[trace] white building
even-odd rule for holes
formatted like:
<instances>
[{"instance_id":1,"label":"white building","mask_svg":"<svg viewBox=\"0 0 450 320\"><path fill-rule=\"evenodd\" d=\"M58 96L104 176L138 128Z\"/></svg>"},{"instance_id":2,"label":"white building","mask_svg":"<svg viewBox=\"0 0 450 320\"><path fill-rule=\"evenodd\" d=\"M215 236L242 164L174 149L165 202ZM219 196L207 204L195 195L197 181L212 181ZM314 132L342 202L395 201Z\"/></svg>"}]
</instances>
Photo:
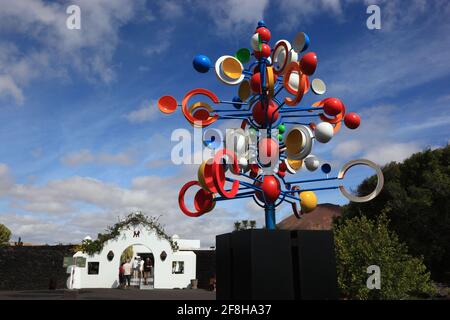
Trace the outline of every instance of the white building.
<instances>
[{"instance_id":1,"label":"white building","mask_svg":"<svg viewBox=\"0 0 450 320\"><path fill-rule=\"evenodd\" d=\"M67 287L71 289L92 288L115 288L119 286L119 277L120 257L126 248L133 246L134 256L152 256L153 264L153 277L151 281L153 288L186 288L191 284L191 280L196 279L196 254L191 250L200 249L200 240L184 240L175 235L172 238L172 243L164 237L158 236L157 230L141 225L131 227L120 230L120 235L113 239L106 241L101 252L91 255L79 251L73 256L76 263L68 268L69 277L67 281Z\"/></svg>"}]
</instances>

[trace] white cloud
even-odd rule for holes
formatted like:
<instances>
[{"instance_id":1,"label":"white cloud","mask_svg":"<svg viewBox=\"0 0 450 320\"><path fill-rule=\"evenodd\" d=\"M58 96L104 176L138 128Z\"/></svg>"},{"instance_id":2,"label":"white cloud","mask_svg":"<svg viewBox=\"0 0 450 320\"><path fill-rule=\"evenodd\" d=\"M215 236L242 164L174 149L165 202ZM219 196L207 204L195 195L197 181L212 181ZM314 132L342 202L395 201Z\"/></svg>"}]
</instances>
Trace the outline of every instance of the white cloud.
<instances>
[{"instance_id":1,"label":"white cloud","mask_svg":"<svg viewBox=\"0 0 450 320\"><path fill-rule=\"evenodd\" d=\"M400 162L404 160L410 156L414 153L421 151L420 146L415 143L385 143L387 144L380 145L373 147L365 153L364 158L370 159L370 160L381 164L385 164L392 161Z\"/></svg>"},{"instance_id":2,"label":"white cloud","mask_svg":"<svg viewBox=\"0 0 450 320\"><path fill-rule=\"evenodd\" d=\"M206 10L213 20L217 27L217 31L223 35L230 35L233 30L238 30L249 26L256 27L256 23L264 17L264 12L267 8L269 1L267 0L225 0L223 1L216 1L200 2Z\"/></svg>"},{"instance_id":3,"label":"white cloud","mask_svg":"<svg viewBox=\"0 0 450 320\"><path fill-rule=\"evenodd\" d=\"M334 157L338 158L345 154L346 157L350 157L356 154L361 150L363 146L361 142L357 140L351 140L340 143L333 149L332 154Z\"/></svg>"},{"instance_id":4,"label":"white cloud","mask_svg":"<svg viewBox=\"0 0 450 320\"><path fill-rule=\"evenodd\" d=\"M125 116L128 121L132 123L138 123L149 122L156 119L159 112L158 107L157 109L156 101L144 101L138 109L134 110L127 114Z\"/></svg>"},{"instance_id":5,"label":"white cloud","mask_svg":"<svg viewBox=\"0 0 450 320\"><path fill-rule=\"evenodd\" d=\"M122 153L114 154L103 153L93 154L90 150L84 149L79 151L70 153L64 156L61 161L64 165L71 166L76 166L90 164L110 164L123 165L125 166L133 164L135 161L132 154L123 152Z\"/></svg>"},{"instance_id":6,"label":"white cloud","mask_svg":"<svg viewBox=\"0 0 450 320\"><path fill-rule=\"evenodd\" d=\"M178 209L178 193L181 186L188 181L196 178L195 168L187 167L177 174L170 177L148 176L137 177L132 179L130 188L124 188L114 184L87 177L74 177L49 181L47 184L39 186L35 185L14 183L3 197L10 205L11 209L28 210L29 214L25 216L15 213L2 213L2 223L6 224L12 230L15 237L22 236L24 241L56 243L57 242L73 242L80 241L85 235L89 234L94 237L108 226L116 222L119 216L123 216L134 210L141 210L150 215L159 216L169 234L178 234L183 237L201 239L205 247L214 243L214 236L232 230L234 221L238 217L223 209L219 203L213 212L196 219L187 217ZM0 165L0 177L9 170L5 167Z\"/></svg>"},{"instance_id":7,"label":"white cloud","mask_svg":"<svg viewBox=\"0 0 450 320\"><path fill-rule=\"evenodd\" d=\"M2 23L0 27L0 34L20 35L29 46L25 45L19 49L10 41L3 39L0 45L0 74L4 74L10 77L8 85L17 103L23 103L23 95L20 91L33 80L54 77L70 80L68 75L73 71L77 72L89 80L109 83L115 79L115 72L111 66L114 52L119 42L118 35L119 28L133 19L138 13L142 12L144 1L140 0L131 2L123 0L75 0L70 4L78 4L81 9L81 30L69 30L66 26L66 5L61 3L53 3L40 0L18 0L14 1L0 0L0 19Z\"/></svg>"},{"instance_id":8,"label":"white cloud","mask_svg":"<svg viewBox=\"0 0 450 320\"><path fill-rule=\"evenodd\" d=\"M0 75L0 98L7 97L12 97L18 105L22 105L24 101L24 96L22 90L18 87L14 81L9 75L3 76Z\"/></svg>"}]
</instances>

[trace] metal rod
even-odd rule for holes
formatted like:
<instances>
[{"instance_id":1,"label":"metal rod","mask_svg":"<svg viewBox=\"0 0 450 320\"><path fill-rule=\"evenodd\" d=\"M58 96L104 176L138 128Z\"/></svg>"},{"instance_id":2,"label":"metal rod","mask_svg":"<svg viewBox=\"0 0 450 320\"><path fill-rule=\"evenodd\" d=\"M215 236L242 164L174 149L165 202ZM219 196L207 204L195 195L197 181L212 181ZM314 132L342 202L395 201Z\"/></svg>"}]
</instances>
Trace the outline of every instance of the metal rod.
<instances>
[{"instance_id":1,"label":"metal rod","mask_svg":"<svg viewBox=\"0 0 450 320\"><path fill-rule=\"evenodd\" d=\"M321 178L315 179L305 180L289 181L285 183L287 184L293 184L306 183L315 182L331 180L335 180L340 179L337 177L333 177L329 178Z\"/></svg>"},{"instance_id":2,"label":"metal rod","mask_svg":"<svg viewBox=\"0 0 450 320\"><path fill-rule=\"evenodd\" d=\"M267 204L265 208L265 219L266 229L270 230L274 230L276 229L275 212L275 208L273 204Z\"/></svg>"}]
</instances>

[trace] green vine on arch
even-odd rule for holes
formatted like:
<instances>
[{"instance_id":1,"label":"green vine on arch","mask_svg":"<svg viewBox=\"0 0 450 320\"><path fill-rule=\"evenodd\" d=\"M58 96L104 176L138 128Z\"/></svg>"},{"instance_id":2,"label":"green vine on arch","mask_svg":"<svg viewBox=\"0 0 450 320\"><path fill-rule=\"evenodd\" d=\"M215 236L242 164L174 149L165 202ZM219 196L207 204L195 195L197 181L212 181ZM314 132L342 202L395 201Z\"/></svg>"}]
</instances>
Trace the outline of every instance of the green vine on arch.
<instances>
[{"instance_id":1,"label":"green vine on arch","mask_svg":"<svg viewBox=\"0 0 450 320\"><path fill-rule=\"evenodd\" d=\"M170 243L172 250L177 251L178 247L177 243L166 233L162 225L161 225L156 217L148 217L139 211L129 214L122 220L112 226L108 226L105 233L99 233L96 240L83 240L81 245L75 247L75 252L81 251L90 255L97 253L100 253L107 241L117 238L120 234L120 230L129 230L133 227L140 225L144 226L155 231L158 238L167 240Z\"/></svg>"}]
</instances>

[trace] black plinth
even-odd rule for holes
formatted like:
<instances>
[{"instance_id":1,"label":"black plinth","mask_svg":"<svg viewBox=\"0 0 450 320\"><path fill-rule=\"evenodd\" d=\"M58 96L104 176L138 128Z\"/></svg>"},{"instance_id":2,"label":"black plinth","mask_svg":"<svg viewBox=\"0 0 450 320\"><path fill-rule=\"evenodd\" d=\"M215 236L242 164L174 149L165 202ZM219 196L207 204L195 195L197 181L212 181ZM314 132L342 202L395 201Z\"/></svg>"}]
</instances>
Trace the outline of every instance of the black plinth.
<instances>
[{"instance_id":1,"label":"black plinth","mask_svg":"<svg viewBox=\"0 0 450 320\"><path fill-rule=\"evenodd\" d=\"M337 299L337 285L333 236L331 231L297 231L257 229L233 232L216 236L216 295L219 300L242 300L246 299L259 300L265 300L320 299Z\"/></svg>"}]
</instances>

